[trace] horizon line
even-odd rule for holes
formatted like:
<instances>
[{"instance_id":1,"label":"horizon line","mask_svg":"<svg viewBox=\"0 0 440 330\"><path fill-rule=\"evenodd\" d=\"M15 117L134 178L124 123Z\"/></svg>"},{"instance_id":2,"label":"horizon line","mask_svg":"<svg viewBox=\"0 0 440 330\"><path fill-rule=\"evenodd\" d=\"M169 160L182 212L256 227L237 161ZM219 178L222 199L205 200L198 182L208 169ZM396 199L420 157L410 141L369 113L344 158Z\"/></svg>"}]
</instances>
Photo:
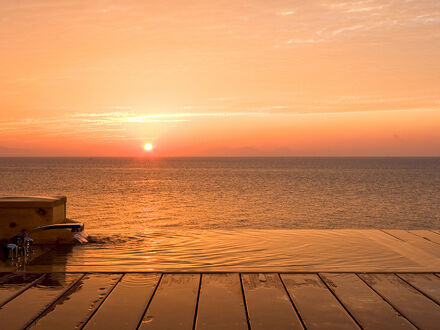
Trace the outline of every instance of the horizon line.
<instances>
[{"instance_id":1,"label":"horizon line","mask_svg":"<svg viewBox=\"0 0 440 330\"><path fill-rule=\"evenodd\" d=\"M358 156L350 156L346 155L336 156L321 155L311 156L269 156L207 156L4 156L0 155L0 158L115 158L146 159L150 160L157 159L171 159L194 158L440 158L440 155L396 155L388 156L380 155Z\"/></svg>"}]
</instances>

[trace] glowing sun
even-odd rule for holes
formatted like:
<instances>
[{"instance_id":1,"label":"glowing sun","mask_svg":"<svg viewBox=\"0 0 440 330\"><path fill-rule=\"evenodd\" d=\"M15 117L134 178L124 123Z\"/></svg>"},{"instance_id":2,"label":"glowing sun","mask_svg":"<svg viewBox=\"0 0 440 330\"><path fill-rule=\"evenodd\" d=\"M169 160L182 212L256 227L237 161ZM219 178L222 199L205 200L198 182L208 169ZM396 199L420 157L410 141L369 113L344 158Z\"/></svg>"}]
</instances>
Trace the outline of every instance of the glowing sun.
<instances>
[{"instance_id":1,"label":"glowing sun","mask_svg":"<svg viewBox=\"0 0 440 330\"><path fill-rule=\"evenodd\" d=\"M153 149L153 145L150 143L146 143L144 146L144 150L147 151L152 151Z\"/></svg>"}]
</instances>

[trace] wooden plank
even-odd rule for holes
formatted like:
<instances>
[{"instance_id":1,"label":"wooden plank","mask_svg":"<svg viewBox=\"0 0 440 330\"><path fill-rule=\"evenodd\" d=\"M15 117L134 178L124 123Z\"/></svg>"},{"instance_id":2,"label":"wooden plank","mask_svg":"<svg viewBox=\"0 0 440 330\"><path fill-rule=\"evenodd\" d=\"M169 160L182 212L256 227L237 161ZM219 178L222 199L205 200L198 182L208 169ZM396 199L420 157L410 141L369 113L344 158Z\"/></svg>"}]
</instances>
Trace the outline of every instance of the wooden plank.
<instances>
[{"instance_id":1,"label":"wooden plank","mask_svg":"<svg viewBox=\"0 0 440 330\"><path fill-rule=\"evenodd\" d=\"M0 283L0 307L33 285L44 277L44 274L38 274L16 273L12 273L2 277Z\"/></svg>"},{"instance_id":2,"label":"wooden plank","mask_svg":"<svg viewBox=\"0 0 440 330\"><path fill-rule=\"evenodd\" d=\"M84 328L88 330L93 329L113 329L117 330L122 329L136 329L142 317L160 278L160 274L126 274L88 322Z\"/></svg>"},{"instance_id":3,"label":"wooden plank","mask_svg":"<svg viewBox=\"0 0 440 330\"><path fill-rule=\"evenodd\" d=\"M249 316L250 325L252 329L303 329L301 322L279 277L278 274L270 273L272 274L242 274L242 280Z\"/></svg>"},{"instance_id":4,"label":"wooden plank","mask_svg":"<svg viewBox=\"0 0 440 330\"><path fill-rule=\"evenodd\" d=\"M438 325L440 324L440 306L435 303L393 274L358 274L362 279L392 305L396 309L401 313L412 323L418 328L427 329L438 329Z\"/></svg>"},{"instance_id":5,"label":"wooden plank","mask_svg":"<svg viewBox=\"0 0 440 330\"><path fill-rule=\"evenodd\" d=\"M86 276L60 299L48 310L29 326L32 329L70 329L79 328L87 321L89 317L110 291L121 277L123 275L117 274L91 274Z\"/></svg>"},{"instance_id":6,"label":"wooden plank","mask_svg":"<svg viewBox=\"0 0 440 330\"><path fill-rule=\"evenodd\" d=\"M202 274L196 324L196 329L202 330L205 329L213 330L226 329L248 329L247 321L241 284L239 274L236 273L232 274Z\"/></svg>"},{"instance_id":7,"label":"wooden plank","mask_svg":"<svg viewBox=\"0 0 440 330\"><path fill-rule=\"evenodd\" d=\"M393 251L399 255L395 257L401 256L412 261L406 264L408 265L403 264L401 269L393 269L396 271L408 271L413 270L430 272L440 268L440 259L433 253L429 250L417 247L410 243L398 238L383 230L376 230L374 231L365 231L365 236L374 241L377 245ZM376 268L376 272L384 270ZM407 235L411 235L408 232Z\"/></svg>"},{"instance_id":8,"label":"wooden plank","mask_svg":"<svg viewBox=\"0 0 440 330\"><path fill-rule=\"evenodd\" d=\"M383 230L384 232L389 234L422 250L425 252L432 254L440 258L440 245L432 242L421 237L411 233L405 230Z\"/></svg>"},{"instance_id":9,"label":"wooden plank","mask_svg":"<svg viewBox=\"0 0 440 330\"><path fill-rule=\"evenodd\" d=\"M382 230L382 231L400 240L408 242L413 241L419 242L423 242L423 240L419 239L417 239L417 235L411 234L409 231L405 230L387 229Z\"/></svg>"},{"instance_id":10,"label":"wooden plank","mask_svg":"<svg viewBox=\"0 0 440 330\"><path fill-rule=\"evenodd\" d=\"M328 286L356 319L363 329L415 329L415 327L377 294L366 285L356 274L350 273L328 274L321 274L322 279L326 282Z\"/></svg>"},{"instance_id":11,"label":"wooden plank","mask_svg":"<svg viewBox=\"0 0 440 330\"><path fill-rule=\"evenodd\" d=\"M421 237L427 240L437 244L440 244L440 235L428 230L410 230L409 232L416 235Z\"/></svg>"},{"instance_id":12,"label":"wooden plank","mask_svg":"<svg viewBox=\"0 0 440 330\"><path fill-rule=\"evenodd\" d=\"M77 274L73 275L60 273L55 273L51 274L48 274L39 282L11 301L9 302L0 309L0 324L2 329L14 330L15 329L21 329L28 325L30 322L47 308L61 295L68 289L70 285L80 278L83 274Z\"/></svg>"},{"instance_id":13,"label":"wooden plank","mask_svg":"<svg viewBox=\"0 0 440 330\"><path fill-rule=\"evenodd\" d=\"M401 278L409 283L424 294L440 304L440 278L432 274L396 274Z\"/></svg>"},{"instance_id":14,"label":"wooden plank","mask_svg":"<svg viewBox=\"0 0 440 330\"><path fill-rule=\"evenodd\" d=\"M281 277L293 301L297 307L300 315L307 329L358 329L357 325L343 307L316 274L282 274Z\"/></svg>"},{"instance_id":15,"label":"wooden plank","mask_svg":"<svg viewBox=\"0 0 440 330\"><path fill-rule=\"evenodd\" d=\"M8 272L0 272L0 283L2 283L13 273Z\"/></svg>"},{"instance_id":16,"label":"wooden plank","mask_svg":"<svg viewBox=\"0 0 440 330\"><path fill-rule=\"evenodd\" d=\"M139 329L191 329L194 322L200 279L200 274L164 274L161 280L143 319L140 325Z\"/></svg>"}]
</instances>

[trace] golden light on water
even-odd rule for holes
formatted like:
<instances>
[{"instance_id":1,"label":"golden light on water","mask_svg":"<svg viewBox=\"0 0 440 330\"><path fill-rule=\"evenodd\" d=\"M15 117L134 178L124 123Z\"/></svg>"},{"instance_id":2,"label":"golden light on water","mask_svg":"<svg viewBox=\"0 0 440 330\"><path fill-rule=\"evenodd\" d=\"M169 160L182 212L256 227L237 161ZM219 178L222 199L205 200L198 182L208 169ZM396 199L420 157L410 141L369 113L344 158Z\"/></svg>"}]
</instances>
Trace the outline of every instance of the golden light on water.
<instances>
[{"instance_id":1,"label":"golden light on water","mask_svg":"<svg viewBox=\"0 0 440 330\"><path fill-rule=\"evenodd\" d=\"M152 151L153 149L153 145L150 143L146 143L144 146L144 150L147 151Z\"/></svg>"}]
</instances>

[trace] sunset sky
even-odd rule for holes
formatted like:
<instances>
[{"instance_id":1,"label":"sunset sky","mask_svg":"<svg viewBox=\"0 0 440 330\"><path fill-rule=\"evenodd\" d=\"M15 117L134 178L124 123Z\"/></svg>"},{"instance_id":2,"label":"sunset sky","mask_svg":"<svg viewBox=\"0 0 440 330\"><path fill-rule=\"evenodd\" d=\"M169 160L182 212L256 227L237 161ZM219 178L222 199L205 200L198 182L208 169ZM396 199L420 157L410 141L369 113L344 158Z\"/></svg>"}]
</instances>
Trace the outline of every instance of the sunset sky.
<instances>
[{"instance_id":1,"label":"sunset sky","mask_svg":"<svg viewBox=\"0 0 440 330\"><path fill-rule=\"evenodd\" d=\"M0 156L350 156L440 156L440 0L397 0L393 1L359 0L295 1L267 0L239 1L181 0L142 1L2 0L0 4ZM151 152L144 149L145 142L154 146Z\"/></svg>"}]
</instances>

